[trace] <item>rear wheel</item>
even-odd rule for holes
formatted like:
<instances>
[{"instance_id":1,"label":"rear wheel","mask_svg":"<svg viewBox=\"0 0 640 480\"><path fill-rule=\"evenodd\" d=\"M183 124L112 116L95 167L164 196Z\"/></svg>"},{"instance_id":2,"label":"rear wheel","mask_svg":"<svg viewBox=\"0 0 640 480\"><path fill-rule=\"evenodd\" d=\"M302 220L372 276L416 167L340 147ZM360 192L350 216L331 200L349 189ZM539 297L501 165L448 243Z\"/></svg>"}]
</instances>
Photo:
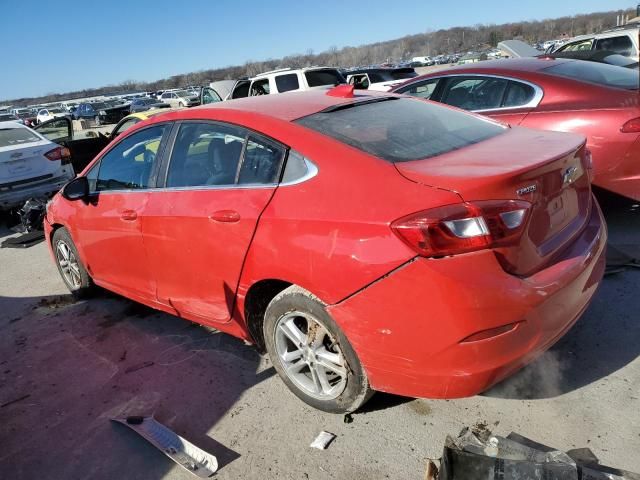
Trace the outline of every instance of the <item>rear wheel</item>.
<instances>
[{"instance_id":1,"label":"rear wheel","mask_svg":"<svg viewBox=\"0 0 640 480\"><path fill-rule=\"evenodd\" d=\"M310 405L318 409L333 413L342 413L355 411L367 401L373 393L361 364L350 344L318 299L308 292L296 286L292 286L280 293L272 300L267 308L263 328L266 348L274 366L285 383L294 394Z\"/></svg>"},{"instance_id":2,"label":"rear wheel","mask_svg":"<svg viewBox=\"0 0 640 480\"><path fill-rule=\"evenodd\" d=\"M181 108L183 108L185 106L183 102L179 102L178 106Z\"/></svg>"},{"instance_id":3,"label":"rear wheel","mask_svg":"<svg viewBox=\"0 0 640 480\"><path fill-rule=\"evenodd\" d=\"M68 232L65 228L60 228L53 233L52 244L57 266L60 274L67 287L76 298L81 298L86 296L93 289L93 283L78 254L75 246Z\"/></svg>"}]
</instances>

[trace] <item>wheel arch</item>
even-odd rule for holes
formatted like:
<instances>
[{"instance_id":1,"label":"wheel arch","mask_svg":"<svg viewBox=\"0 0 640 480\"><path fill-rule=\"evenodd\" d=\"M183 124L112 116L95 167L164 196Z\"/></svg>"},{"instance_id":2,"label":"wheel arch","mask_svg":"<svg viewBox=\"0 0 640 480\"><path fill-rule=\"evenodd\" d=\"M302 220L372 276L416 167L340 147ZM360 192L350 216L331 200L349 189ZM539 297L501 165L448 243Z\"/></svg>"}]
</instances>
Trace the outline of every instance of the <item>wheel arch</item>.
<instances>
[{"instance_id":1,"label":"wheel arch","mask_svg":"<svg viewBox=\"0 0 640 480\"><path fill-rule=\"evenodd\" d=\"M279 293L293 285L292 283L284 280L272 278L260 280L252 284L249 288L244 299L244 315L248 333L254 342L257 349L262 353L266 352L262 327L264 320L264 316L268 305Z\"/></svg>"}]
</instances>

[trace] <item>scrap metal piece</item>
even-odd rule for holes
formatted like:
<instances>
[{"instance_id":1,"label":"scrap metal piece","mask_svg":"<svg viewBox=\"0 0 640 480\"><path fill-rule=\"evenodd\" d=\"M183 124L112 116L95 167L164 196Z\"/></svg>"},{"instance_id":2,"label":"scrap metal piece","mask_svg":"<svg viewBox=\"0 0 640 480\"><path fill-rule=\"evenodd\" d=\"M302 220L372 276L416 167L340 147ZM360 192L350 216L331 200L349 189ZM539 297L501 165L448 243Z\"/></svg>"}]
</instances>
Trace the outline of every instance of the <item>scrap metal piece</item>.
<instances>
[{"instance_id":1,"label":"scrap metal piece","mask_svg":"<svg viewBox=\"0 0 640 480\"><path fill-rule=\"evenodd\" d=\"M111 418L112 421L125 425L140 435L179 465L200 478L206 478L211 476L218 470L218 462L216 457L199 448L175 433L167 427L149 416L131 416L122 418Z\"/></svg>"},{"instance_id":2,"label":"scrap metal piece","mask_svg":"<svg viewBox=\"0 0 640 480\"><path fill-rule=\"evenodd\" d=\"M321 431L319 435L316 438L310 445L311 448L317 448L315 449L325 450L328 446L336 437L336 435L325 431Z\"/></svg>"},{"instance_id":3,"label":"scrap metal piece","mask_svg":"<svg viewBox=\"0 0 640 480\"><path fill-rule=\"evenodd\" d=\"M447 437L439 472L436 478L440 480L510 480L533 479L558 480L640 480L640 475L631 472L600 465L596 456L589 449L574 449L566 453L531 440L518 434L512 433L506 437L491 434L486 438L481 438L466 427L457 438Z\"/></svg>"}]
</instances>

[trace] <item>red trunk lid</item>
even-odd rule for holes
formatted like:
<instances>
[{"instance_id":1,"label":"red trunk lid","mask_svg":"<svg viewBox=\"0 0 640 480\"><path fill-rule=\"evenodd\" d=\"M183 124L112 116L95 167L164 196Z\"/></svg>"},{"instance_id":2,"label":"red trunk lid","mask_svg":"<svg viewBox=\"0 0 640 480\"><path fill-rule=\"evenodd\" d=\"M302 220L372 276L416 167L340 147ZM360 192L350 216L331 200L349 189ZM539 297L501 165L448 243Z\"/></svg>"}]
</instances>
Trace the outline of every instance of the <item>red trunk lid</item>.
<instances>
[{"instance_id":1,"label":"red trunk lid","mask_svg":"<svg viewBox=\"0 0 640 480\"><path fill-rule=\"evenodd\" d=\"M524 276L529 275L543 268L554 260L581 231L590 214L592 200L584 137L572 134L533 130L515 127L502 134L483 142L433 158L395 164L399 172L409 180L454 191L465 201L470 202L481 200L524 200L533 204L519 245L495 249L495 254L507 272Z\"/></svg>"}]
</instances>

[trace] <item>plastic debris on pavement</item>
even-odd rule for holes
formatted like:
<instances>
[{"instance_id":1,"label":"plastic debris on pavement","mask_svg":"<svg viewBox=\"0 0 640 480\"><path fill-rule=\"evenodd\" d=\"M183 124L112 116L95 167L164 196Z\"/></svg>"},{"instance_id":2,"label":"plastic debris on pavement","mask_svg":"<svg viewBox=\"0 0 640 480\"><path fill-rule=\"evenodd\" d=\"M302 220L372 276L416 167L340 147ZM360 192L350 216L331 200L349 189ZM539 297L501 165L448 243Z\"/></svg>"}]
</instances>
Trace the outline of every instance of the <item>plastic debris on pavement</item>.
<instances>
[{"instance_id":1,"label":"plastic debris on pavement","mask_svg":"<svg viewBox=\"0 0 640 480\"><path fill-rule=\"evenodd\" d=\"M574 449L564 452L533 441L514 432L505 437L493 435L488 431L474 432L466 427L457 438L447 437L439 470L432 461L428 462L425 480L523 480L534 479L557 480L640 480L639 474L600 465L597 458L589 448Z\"/></svg>"},{"instance_id":2,"label":"plastic debris on pavement","mask_svg":"<svg viewBox=\"0 0 640 480\"><path fill-rule=\"evenodd\" d=\"M111 420L129 427L178 464L193 474L201 478L211 477L218 469L218 462L216 457L206 452L175 433L167 427L149 416L131 416L123 418L112 418Z\"/></svg>"},{"instance_id":3,"label":"plastic debris on pavement","mask_svg":"<svg viewBox=\"0 0 640 480\"><path fill-rule=\"evenodd\" d=\"M317 448L315 449L325 450L329 445L337 436L333 434L325 431L321 431L319 435L316 438L310 445L311 448Z\"/></svg>"}]
</instances>

